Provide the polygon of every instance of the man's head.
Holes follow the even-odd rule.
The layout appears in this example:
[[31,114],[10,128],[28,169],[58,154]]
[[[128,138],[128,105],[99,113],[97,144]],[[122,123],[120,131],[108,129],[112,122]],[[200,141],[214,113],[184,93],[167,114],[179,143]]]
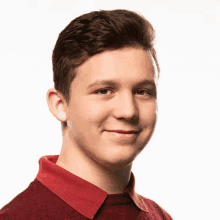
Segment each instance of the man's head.
[[[67,157],[71,157],[70,161],[74,161],[74,167],[77,167],[76,163],[84,167],[91,168],[94,172],[94,162],[112,170],[116,170],[124,168],[130,169],[132,162],[135,158],[144,148],[152,136],[156,122],[157,98],[155,80],[155,70],[152,57],[156,60],[156,56],[152,41],[154,36],[153,28],[148,22],[138,15],[132,12],[123,10],[116,10],[114,11],[108,11],[92,12],[75,19],[62,31],[57,41],[53,54],[53,62],[55,89],[48,90],[47,95],[48,104],[51,112],[56,118],[64,124],[63,131],[62,161],[67,162]],[[120,134],[118,131],[112,132],[112,130],[134,131],[137,133],[129,134]]]
[[[77,69],[90,58],[105,51],[113,51],[124,48],[141,48],[149,52],[150,56],[152,56],[157,66],[159,73],[159,67],[156,56],[155,50],[153,46],[154,34],[154,30],[152,26],[145,18],[134,12],[126,10],[116,10],[108,11],[103,10],[99,11],[95,11],[78,17],[72,21],[70,23],[60,34],[57,41],[52,55],[54,79],[54,87],[64,98],[68,106],[70,100],[71,86],[72,83],[77,74]],[[62,122],[62,129],[66,128],[67,124],[66,122]]]

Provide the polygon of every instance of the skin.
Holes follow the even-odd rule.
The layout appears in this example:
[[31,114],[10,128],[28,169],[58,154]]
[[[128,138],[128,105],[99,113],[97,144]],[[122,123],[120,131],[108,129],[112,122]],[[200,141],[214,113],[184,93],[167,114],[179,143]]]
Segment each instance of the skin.
[[[140,48],[124,48],[124,49],[112,51],[106,51],[100,54],[93,56],[78,68],[76,76],[71,85],[70,102],[68,106],[62,95],[55,89],[49,89],[47,93],[47,100],[50,111],[59,121],[67,121],[68,126],[63,132],[63,142],[61,152],[56,164],[85,180],[95,185],[110,194],[117,194],[122,192],[129,182],[131,173],[132,163],[137,156],[145,147],[153,134],[157,118],[156,86],[148,85],[137,86],[138,82],[145,79],[150,80],[154,80],[154,69],[151,57],[148,52]],[[141,130],[133,141],[121,141],[116,137],[116,133],[107,132],[103,130]],[[89,85],[100,79],[116,80],[119,85],[97,85],[88,89]],[[104,90],[96,92],[99,88]]]

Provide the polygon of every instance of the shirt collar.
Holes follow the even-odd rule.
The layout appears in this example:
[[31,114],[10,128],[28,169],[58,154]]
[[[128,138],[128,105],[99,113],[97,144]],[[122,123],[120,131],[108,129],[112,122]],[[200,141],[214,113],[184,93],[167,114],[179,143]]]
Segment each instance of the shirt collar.
[[[40,168],[36,178],[39,181],[55,194],[72,207],[80,213],[88,218],[93,219],[96,213],[104,202],[108,194],[108,193],[91,183],[71,173],[58,165],[56,165],[59,155],[48,155],[40,158],[39,163]],[[135,179],[132,171],[129,183],[122,193],[127,192],[134,202],[138,208],[146,212],[149,212],[147,207],[141,199],[141,197],[136,193],[134,189],[135,185]]]

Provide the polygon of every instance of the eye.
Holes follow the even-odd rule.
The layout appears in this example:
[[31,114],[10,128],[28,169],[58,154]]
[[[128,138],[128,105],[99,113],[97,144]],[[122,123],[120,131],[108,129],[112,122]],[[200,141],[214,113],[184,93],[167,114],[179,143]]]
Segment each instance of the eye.
[[152,95],[151,91],[150,91],[146,89],[140,89],[136,91],[142,91],[141,94],[143,94],[143,92],[147,95]]
[[[102,93],[106,94],[105,90],[106,91],[110,91],[111,90],[107,88],[105,89],[100,89],[96,91],[95,90],[95,94],[104,94]],[[104,91],[104,92],[103,93],[103,91]]]

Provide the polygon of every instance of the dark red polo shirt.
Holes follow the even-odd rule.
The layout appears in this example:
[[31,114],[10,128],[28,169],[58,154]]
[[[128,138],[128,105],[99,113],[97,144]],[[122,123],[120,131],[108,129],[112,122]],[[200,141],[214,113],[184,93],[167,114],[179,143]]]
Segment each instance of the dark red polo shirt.
[[59,220],[69,219],[78,220],[95,219],[99,220],[108,219],[121,219],[126,220],[137,219],[160,220],[172,220],[169,214],[153,201],[142,196],[136,193],[134,189],[135,185],[135,179],[132,171],[129,183],[122,193],[118,194],[109,194],[98,187],[55,164],[58,158],[58,155],[40,157],[39,163],[40,168],[36,178],[28,187],[0,210],[0,220],[44,220],[48,219]]

